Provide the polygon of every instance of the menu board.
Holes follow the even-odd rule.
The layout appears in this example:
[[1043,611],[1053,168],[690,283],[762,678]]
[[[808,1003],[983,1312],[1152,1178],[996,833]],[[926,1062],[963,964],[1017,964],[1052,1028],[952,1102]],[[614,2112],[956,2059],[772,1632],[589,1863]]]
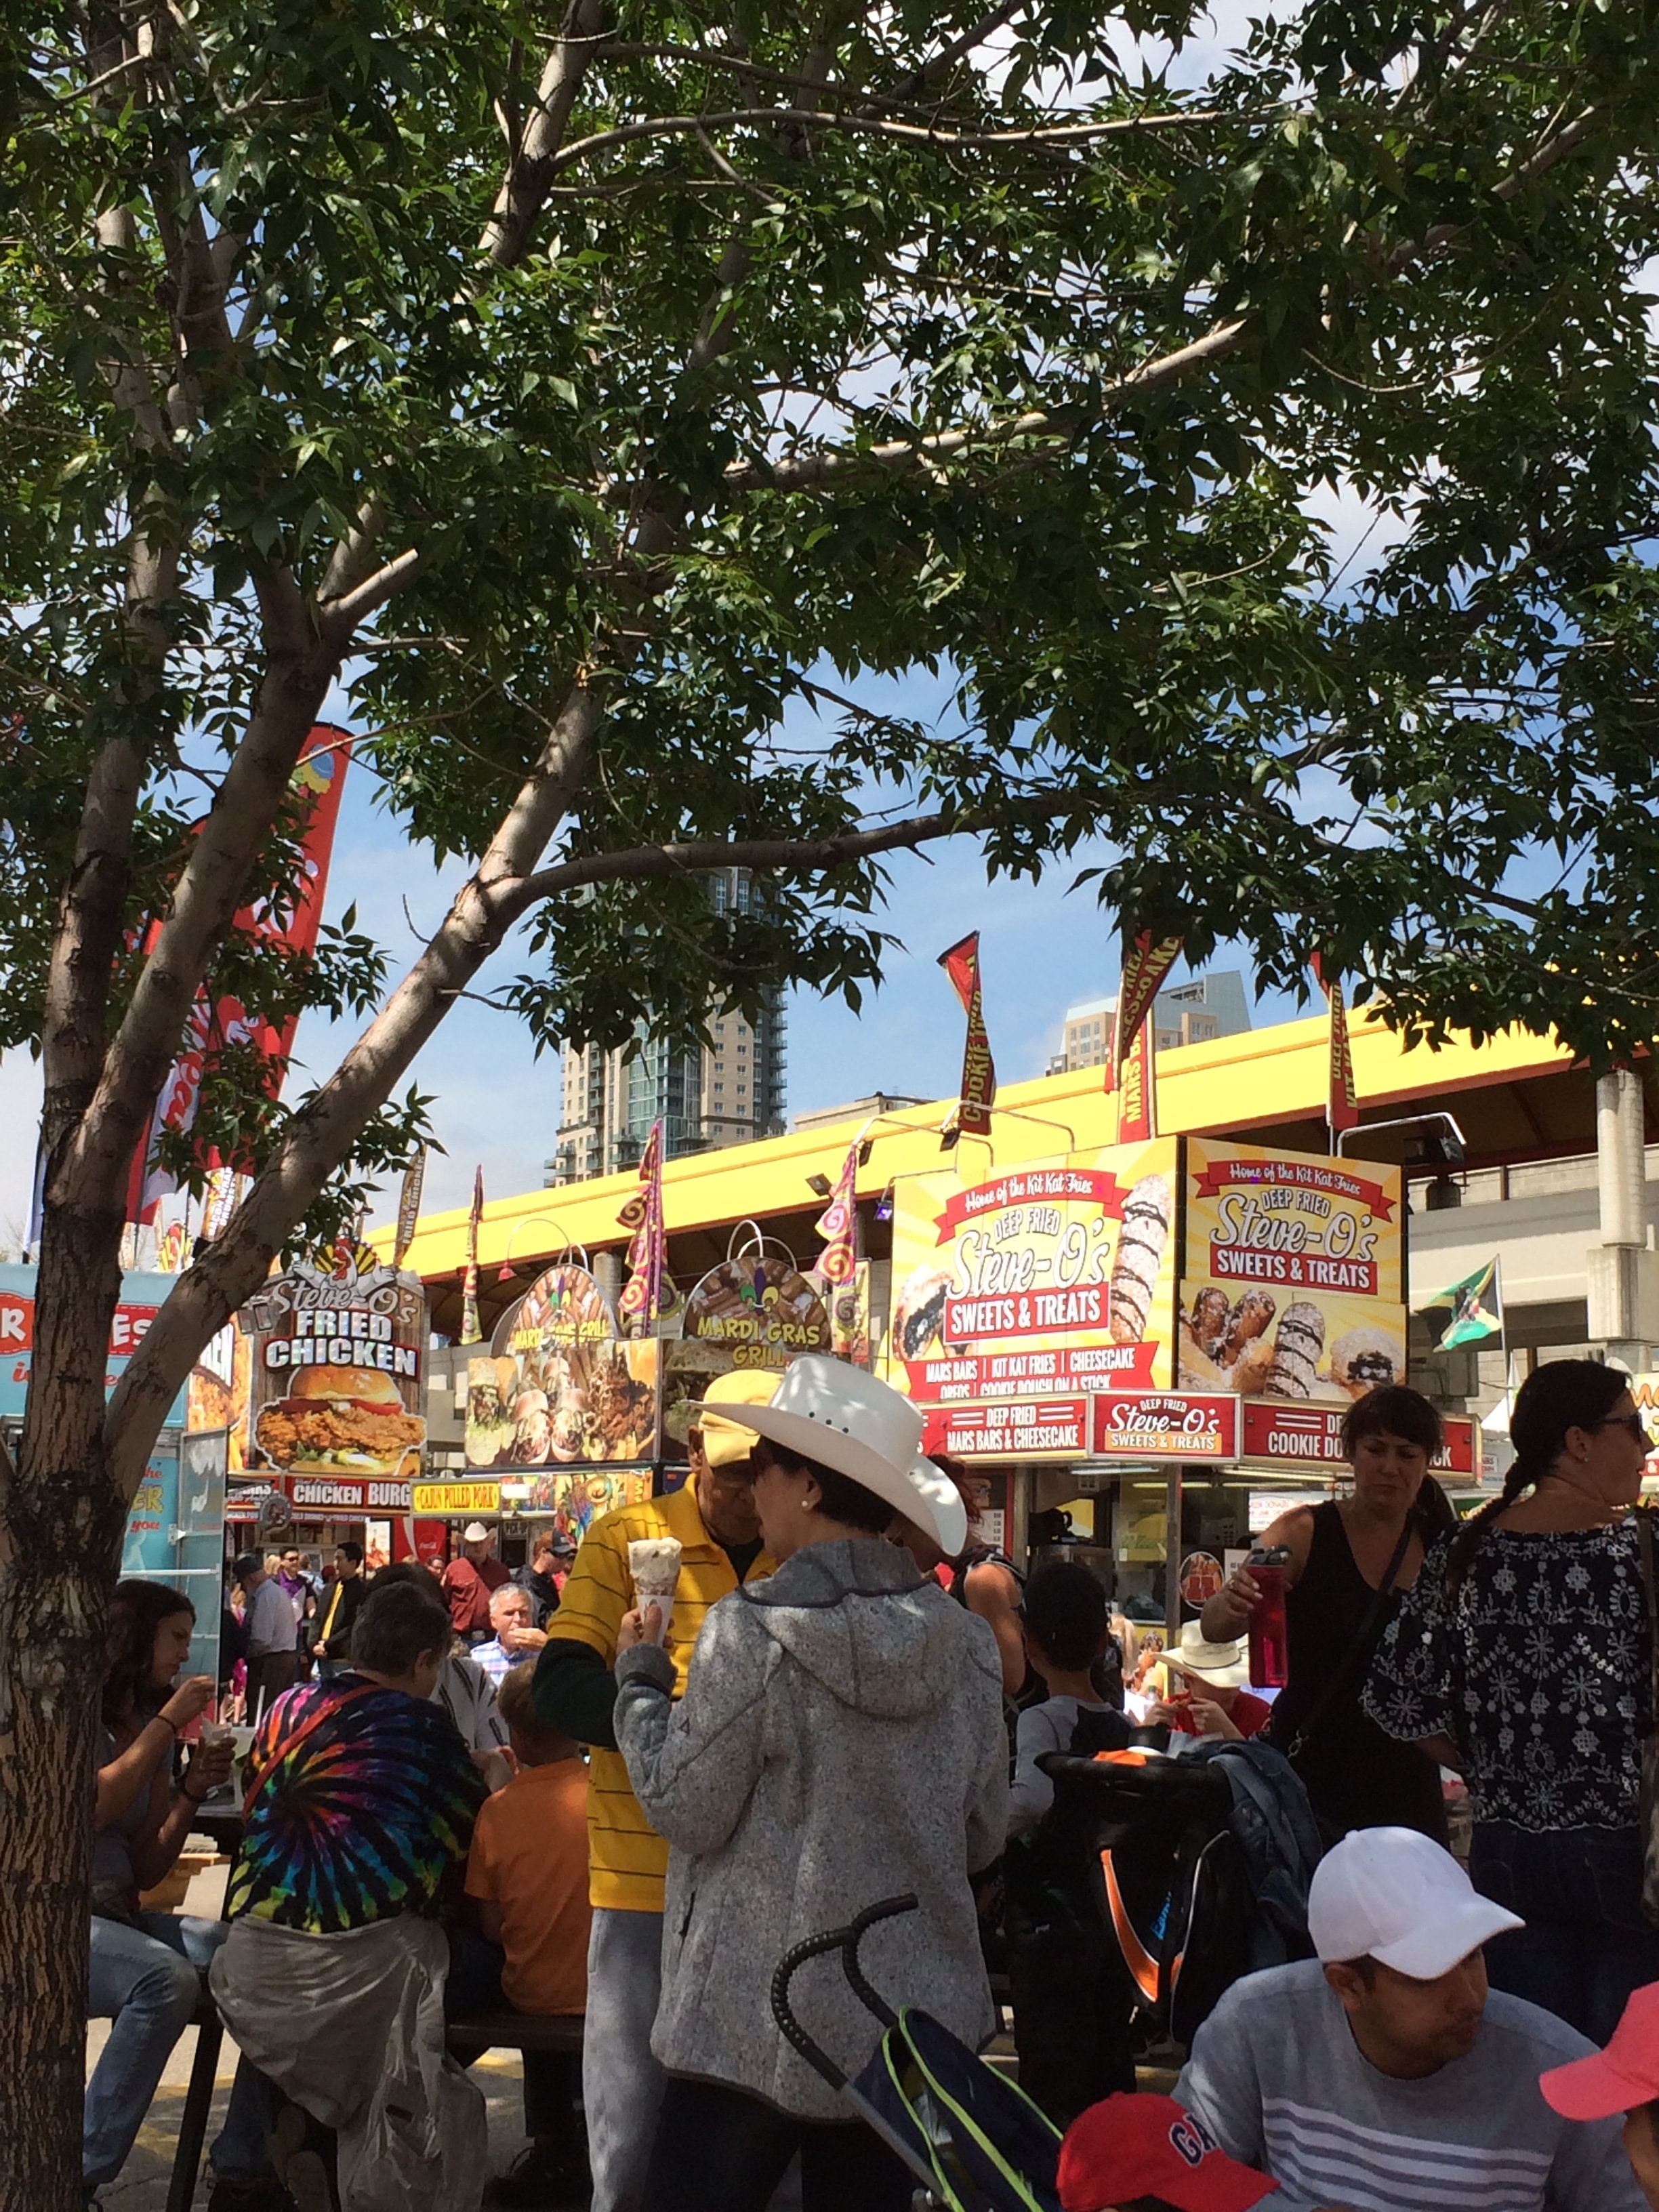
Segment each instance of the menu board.
[[465,1450],[468,1466],[479,1468],[574,1468],[634,1462],[652,1457],[655,1447],[659,1346],[654,1339],[623,1340],[613,1310],[594,1277],[584,1267],[562,1264],[545,1270],[498,1322],[489,1353],[470,1359]]
[[427,1428],[421,1410],[421,1378],[426,1334],[426,1298],[420,1278],[377,1263],[360,1270],[354,1257],[344,1254],[329,1271],[301,1262],[264,1284],[239,1316],[239,1327],[248,1339],[246,1467],[316,1476],[374,1476],[409,1480],[417,1474]]
[[1176,1377],[1180,1389],[1269,1400],[1346,1405],[1375,1388],[1406,1379],[1406,1314],[1402,1301],[1401,1170],[1390,1164],[1274,1152],[1228,1140],[1186,1139],[1185,1255],[1177,1328]]
[[[887,1378],[924,1407],[954,1407],[1037,1398],[1057,1401],[1115,1389],[1158,1389],[1170,1386],[1179,1167],[1178,1139],[1029,1163],[971,1186],[948,1171],[899,1179],[894,1188],[893,1304],[886,1351]],[[1063,1430],[1072,1415],[1039,1425],[1051,1433]],[[988,1428],[1013,1433],[1013,1423],[990,1422]]]

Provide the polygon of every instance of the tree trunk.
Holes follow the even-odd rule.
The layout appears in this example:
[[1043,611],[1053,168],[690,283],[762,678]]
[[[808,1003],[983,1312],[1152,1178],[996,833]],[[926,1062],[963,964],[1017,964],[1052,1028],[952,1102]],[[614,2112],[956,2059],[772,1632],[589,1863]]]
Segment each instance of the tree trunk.
[[34,1371],[24,1444],[15,1472],[0,1474],[0,2212],[79,2212],[95,1719],[105,1665],[104,1622],[126,1514],[106,1466],[101,1436],[109,1328],[118,1291],[118,1224],[54,1210],[43,1236]]

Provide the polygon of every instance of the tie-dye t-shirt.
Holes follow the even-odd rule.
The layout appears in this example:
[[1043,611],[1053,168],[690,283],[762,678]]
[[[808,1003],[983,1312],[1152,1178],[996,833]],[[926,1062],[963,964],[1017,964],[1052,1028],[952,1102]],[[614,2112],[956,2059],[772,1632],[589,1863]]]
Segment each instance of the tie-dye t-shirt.
[[252,1774],[270,1778],[250,1796],[242,1844],[227,1910],[229,1919],[247,1916],[316,1934],[340,1933],[404,1912],[430,1911],[448,1869],[465,1860],[485,1786],[453,1724],[441,1706],[344,1673],[324,1682],[301,1686],[279,1698],[260,1728],[250,1758]]

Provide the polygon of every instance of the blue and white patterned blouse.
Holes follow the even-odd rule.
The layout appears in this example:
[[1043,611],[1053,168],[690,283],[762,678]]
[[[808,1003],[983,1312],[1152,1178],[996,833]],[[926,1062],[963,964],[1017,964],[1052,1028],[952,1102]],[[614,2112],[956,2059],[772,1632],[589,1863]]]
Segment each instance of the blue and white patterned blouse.
[[1365,1710],[1390,1735],[1410,1741],[1443,1733],[1461,1747],[1474,1818],[1543,1832],[1582,1826],[1627,1827],[1637,1822],[1643,1739],[1650,1728],[1650,1639],[1635,1526],[1628,1522],[1615,1527],[1559,1533],[1488,1530],[1455,1593],[1445,1588],[1450,1537],[1437,1543],[1380,1644],[1364,1698]]

